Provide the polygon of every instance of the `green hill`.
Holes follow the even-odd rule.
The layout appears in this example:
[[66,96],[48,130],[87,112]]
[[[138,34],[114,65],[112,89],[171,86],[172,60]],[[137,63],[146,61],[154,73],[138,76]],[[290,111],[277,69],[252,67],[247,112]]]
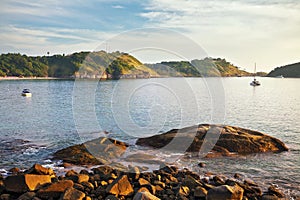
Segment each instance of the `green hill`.
[[10,76],[31,77],[35,76],[42,77],[66,77],[97,78],[111,78],[115,79],[122,78],[147,78],[153,76],[158,76],[158,74],[144,65],[134,57],[126,53],[116,52],[108,53],[104,51],[99,51],[97,52],[81,52],[68,55],[38,56],[37,57],[18,54],[13,54],[9,53],[0,55],[0,76]]
[[268,74],[266,75],[269,77],[275,77],[280,76],[294,78],[300,78],[300,62],[299,62],[297,63],[296,63],[280,67],[278,67],[273,70]]
[[148,67],[154,70],[159,74],[163,76],[175,76],[194,77],[198,77],[203,76],[207,77],[222,76],[250,76],[251,74],[238,68],[224,59],[219,58],[215,59],[211,58],[206,58],[201,60],[195,59],[190,62],[186,61],[163,62],[155,64],[147,64]]

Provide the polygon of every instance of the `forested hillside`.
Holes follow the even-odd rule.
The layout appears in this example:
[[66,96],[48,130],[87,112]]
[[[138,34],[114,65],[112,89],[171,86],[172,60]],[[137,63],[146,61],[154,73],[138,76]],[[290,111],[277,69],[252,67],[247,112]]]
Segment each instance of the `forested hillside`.
[[300,78],[300,62],[296,63],[280,67],[278,67],[271,71],[267,76],[270,77],[275,77],[279,76],[295,78]]
[[206,58],[201,60],[196,59],[191,61],[192,62],[184,61],[163,62],[156,64],[147,64],[148,67],[154,70],[159,74],[163,76],[184,76],[189,77],[194,76],[192,77],[209,76],[207,77],[216,76],[248,76],[252,74],[242,70],[241,70],[224,59],[218,58],[217,59],[211,58]]

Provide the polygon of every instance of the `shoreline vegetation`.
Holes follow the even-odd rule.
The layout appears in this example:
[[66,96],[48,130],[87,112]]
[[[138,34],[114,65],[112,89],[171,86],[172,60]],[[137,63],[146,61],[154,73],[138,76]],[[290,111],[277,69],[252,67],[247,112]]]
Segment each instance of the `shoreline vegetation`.
[[[14,53],[0,54],[0,77],[44,77],[67,78],[102,79],[127,79],[161,77],[214,77],[251,76],[254,74],[245,71],[225,60],[220,58],[212,58],[196,59],[189,61],[171,61],[152,64],[144,64],[131,55],[118,51],[109,53],[104,51],[100,51],[96,52],[81,52],[68,55],[36,56],[30,56]],[[267,73],[259,72],[255,75],[262,76],[266,75]]]
[[[202,161],[198,165],[199,170],[192,171],[186,168],[180,168],[172,164],[163,162],[159,160],[153,160],[153,156],[144,154],[133,154],[122,157],[128,149],[129,145],[123,142],[108,137],[102,137],[62,149],[53,154],[53,159],[63,160],[64,175],[56,175],[53,169],[44,167],[36,163],[29,169],[24,171],[14,168],[10,170],[11,174],[5,178],[0,175],[0,199],[7,199],[33,200],[54,199],[82,199],[86,200],[97,199],[109,199],[116,200],[120,199],[149,200],[167,199],[194,200],[255,200],[278,200],[288,199],[285,193],[277,185],[269,185],[267,189],[262,187],[263,184],[247,179],[237,173],[232,177],[227,177],[221,174],[217,174],[204,170],[206,166]],[[209,156],[207,161],[218,156],[229,156],[233,153],[242,155],[251,153],[280,152],[289,150],[284,143],[277,139],[260,132],[233,126],[201,124],[194,126],[172,130],[162,134],[146,138],[140,138],[135,145],[150,146],[155,149],[169,143],[179,133],[178,141],[194,136],[193,131],[197,133],[188,150],[190,152],[198,152],[201,145],[205,143],[204,139],[207,133],[214,134],[220,133],[221,142],[216,144],[212,151],[216,156]],[[149,170],[145,163],[158,164],[159,168],[155,170]],[[90,166],[79,171],[72,170],[73,165],[78,166]],[[121,158],[131,164],[126,166],[120,162],[113,161]],[[172,153],[178,149],[164,149]]]

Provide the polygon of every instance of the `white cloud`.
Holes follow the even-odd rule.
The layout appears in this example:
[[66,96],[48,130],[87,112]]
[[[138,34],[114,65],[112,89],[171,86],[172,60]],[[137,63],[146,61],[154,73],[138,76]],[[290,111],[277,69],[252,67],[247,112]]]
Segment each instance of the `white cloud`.
[[115,5],[113,6],[112,7],[112,8],[119,9],[124,9],[124,6],[119,5]]
[[233,1],[223,0],[214,0],[210,1],[202,0],[176,0],[172,1],[166,0],[151,0],[145,8],[146,12],[139,14],[148,20],[148,26],[156,26],[177,29],[195,40],[207,50],[209,55],[225,57],[227,59],[242,67],[252,68],[252,63],[259,62],[264,68],[263,70],[269,71],[275,66],[299,60],[299,58],[296,52],[300,51],[299,41],[300,25],[300,1],[272,1],[272,2],[248,0]]

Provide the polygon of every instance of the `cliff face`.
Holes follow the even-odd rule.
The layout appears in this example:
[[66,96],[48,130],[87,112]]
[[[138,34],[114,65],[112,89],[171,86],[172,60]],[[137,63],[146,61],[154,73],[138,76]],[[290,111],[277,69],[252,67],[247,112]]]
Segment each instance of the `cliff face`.
[[296,63],[280,67],[278,67],[271,71],[267,76],[270,77],[275,77],[280,76],[294,78],[300,78],[300,62]]

